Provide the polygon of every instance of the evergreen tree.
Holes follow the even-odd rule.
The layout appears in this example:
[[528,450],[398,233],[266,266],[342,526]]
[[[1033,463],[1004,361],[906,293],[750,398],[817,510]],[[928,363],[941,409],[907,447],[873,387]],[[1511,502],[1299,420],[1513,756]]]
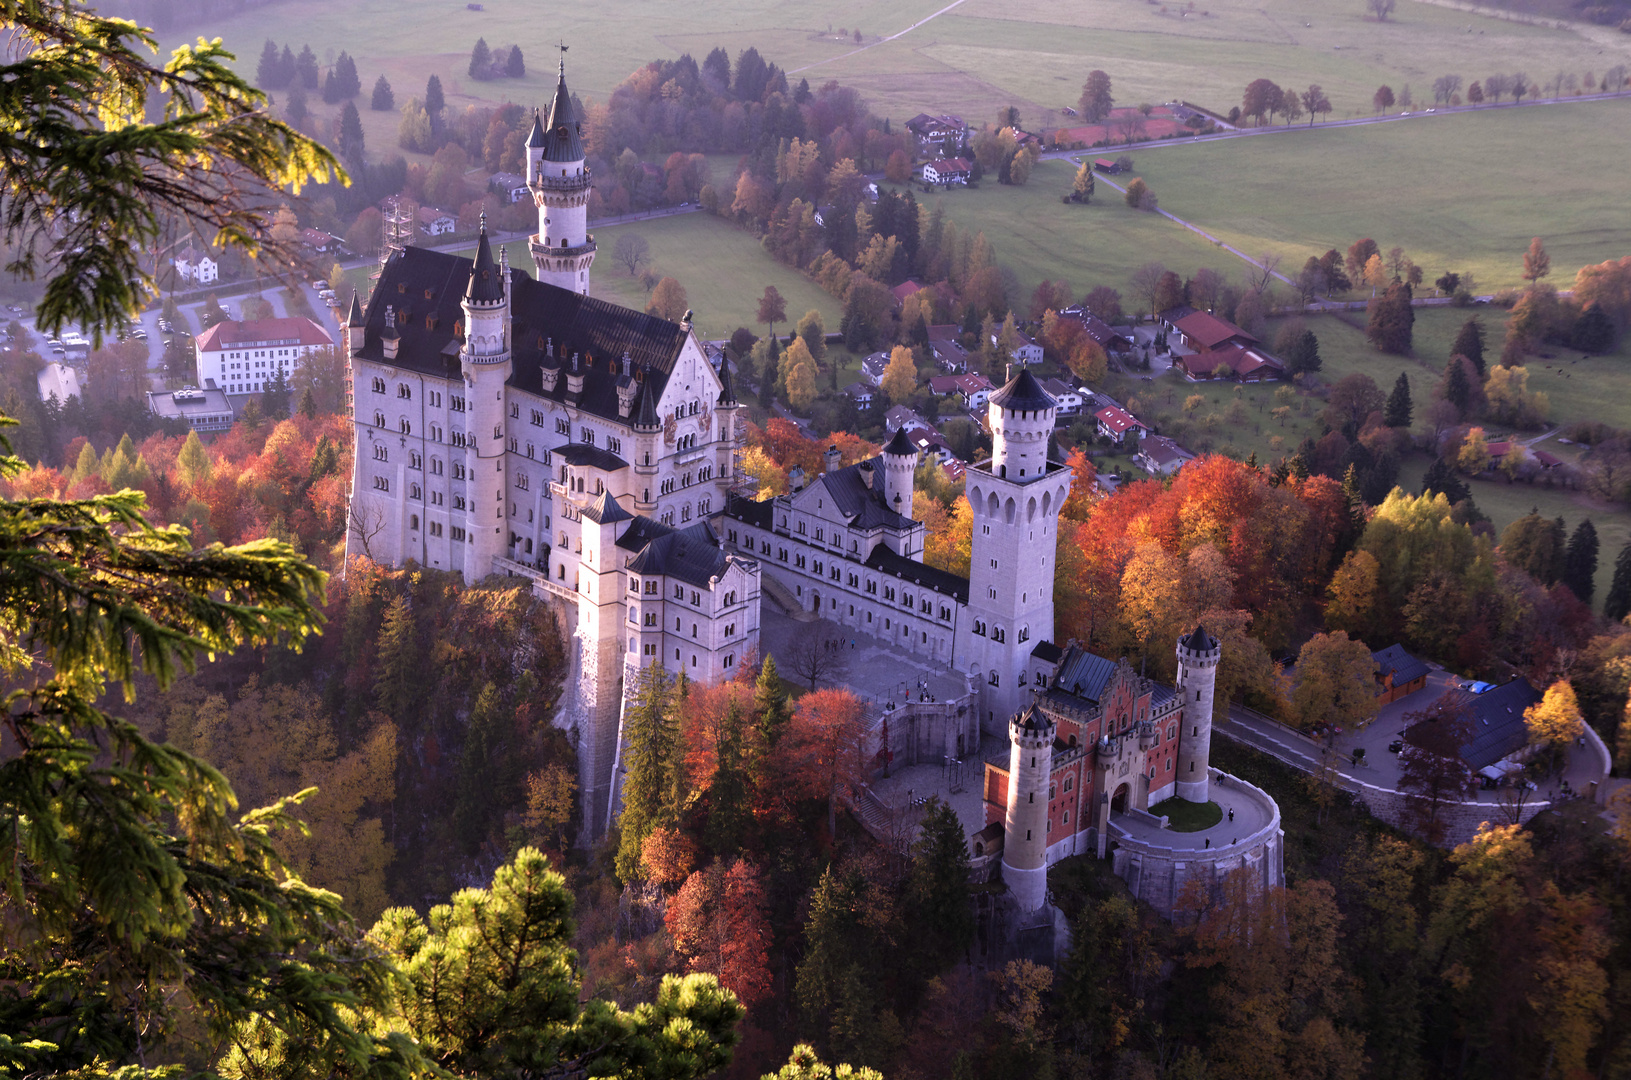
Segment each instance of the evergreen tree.
[[767,654],[756,681],[753,707],[757,726],[767,749],[774,749],[778,743],[791,715],[786,693],[782,685],[774,657]]
[[1443,392],[1443,398],[1456,406],[1464,415],[1468,407],[1472,391],[1465,365],[1452,356],[1446,371]]
[[393,91],[385,75],[381,74],[377,80],[372,93],[371,104],[371,109],[375,111],[394,111],[395,107]]
[[1594,589],[1594,577],[1598,566],[1599,540],[1593,523],[1588,517],[1578,525],[1569,540],[1565,554],[1562,580],[1584,604],[1590,605]]
[[1483,329],[1479,318],[1473,315],[1462,325],[1451,348],[1451,354],[1465,356],[1470,360],[1481,377],[1486,373],[1485,356],[1485,339]]
[[428,77],[424,99],[424,108],[434,125],[439,123],[442,112],[446,106],[441,82],[437,75],[433,74]]
[[1384,423],[1393,428],[1408,429],[1412,421],[1413,407],[1407,373],[1401,372],[1388,398],[1384,411]]
[[1470,497],[1470,489],[1446,460],[1442,457],[1434,460],[1424,474],[1422,492],[1428,495],[1443,494],[1452,506],[1460,503]]
[[[196,430],[190,430],[178,457],[178,477],[191,490],[208,481],[211,475],[211,463],[207,452],[202,445]],[[88,443],[85,449],[89,449]]]
[[360,79],[354,59],[342,50],[335,64],[339,95],[341,99],[348,99],[356,97],[361,91]]
[[299,412],[308,419],[315,419],[317,414],[317,407],[312,388],[308,385],[303,392],[299,404]]
[[1410,352],[1413,339],[1414,310],[1411,304],[1411,287],[1405,282],[1396,282],[1389,286],[1383,296],[1371,300],[1368,305],[1367,338],[1374,347],[1385,352],[1402,355]]
[[707,792],[708,816],[704,839],[710,850],[722,859],[736,855],[740,850],[750,821],[749,792],[744,757],[743,718],[737,701],[734,697],[728,704],[716,741],[716,768]]
[[1572,332],[1572,342],[1574,347],[1588,353],[1599,353],[1608,351],[1613,347],[1615,336],[1614,323],[1595,301],[1588,305],[1576,319]]
[[1319,353],[1318,340],[1312,331],[1304,330],[1284,357],[1288,372],[1293,374],[1317,372],[1323,364]]
[[273,420],[288,419],[292,392],[287,378],[282,368],[275,369],[271,378],[265,382],[261,398],[262,415]]
[[525,63],[522,51],[519,45],[513,45],[510,50],[505,66],[507,75],[512,78],[524,78],[526,73]]
[[1525,571],[1538,582],[1549,587],[1558,581],[1563,572],[1567,542],[1566,533],[1561,519],[1549,521],[1532,510],[1528,515],[1513,522],[1502,532],[1499,545],[1500,554],[1509,565]]
[[965,832],[953,807],[932,797],[926,806],[921,832],[913,847],[913,858],[907,889],[920,942],[913,954],[924,963],[924,976],[929,978],[964,958],[973,941],[975,929],[968,888],[969,858]]
[[279,87],[287,87],[293,84],[299,76],[298,66],[296,58],[290,47],[285,43],[281,52],[279,60]]
[[256,71],[256,85],[263,90],[274,90],[279,89],[288,84],[282,79],[283,73],[278,46],[269,38],[265,43]]
[[335,104],[340,100],[339,85],[335,71],[332,67],[323,78],[321,95],[325,104]]
[[424,691],[423,680],[424,664],[417,625],[405,597],[398,594],[386,606],[379,633],[375,685],[375,697],[378,708],[397,723],[404,733],[417,734],[419,722],[418,707],[423,701]]
[[305,45],[295,61],[295,72],[302,86],[308,91],[317,89],[319,84],[319,65],[316,57],[309,45]]
[[1631,543],[1626,544],[1616,558],[1614,572],[1609,590],[1605,598],[1603,612],[1605,617],[1616,622],[1623,621],[1631,612]]
[[484,81],[490,77],[492,65],[491,51],[484,38],[478,38],[471,55],[468,69],[468,73],[471,78]]
[[364,161],[364,134],[358,110],[354,101],[347,100],[343,107],[341,117],[338,144],[338,148],[342,158],[354,167],[361,165]]
[[650,664],[640,671],[625,710],[625,727],[628,747],[627,770],[623,783],[623,809],[619,819],[620,841],[614,865],[618,878],[626,884],[642,877],[640,859],[645,839],[653,829],[666,824],[678,754],[679,727],[673,707],[674,687],[661,664]]

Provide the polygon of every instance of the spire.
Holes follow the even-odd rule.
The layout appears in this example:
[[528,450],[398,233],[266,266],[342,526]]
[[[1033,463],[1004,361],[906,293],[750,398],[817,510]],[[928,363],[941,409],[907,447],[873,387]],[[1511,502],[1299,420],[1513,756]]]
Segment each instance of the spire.
[[1021,372],[987,400],[1001,408],[1016,412],[1038,412],[1056,408],[1056,402],[1041,386],[1027,368],[1022,366]]
[[504,286],[493,256],[486,229],[486,219],[484,211],[481,217],[479,242],[468,285],[466,299],[473,302],[494,303],[504,299]]
[[540,111],[535,108],[534,124],[525,144],[528,148],[538,148],[545,146],[545,135]]
[[353,290],[349,312],[346,324],[347,328],[359,328],[365,325],[362,311],[357,291]]
[[662,427],[661,423],[658,419],[655,407],[655,395],[650,381],[646,380],[641,383],[640,401],[633,425],[636,430],[656,431]]
[[722,388],[717,400],[718,405],[733,405],[737,404],[734,394],[732,378],[729,359],[722,356],[720,370],[721,384]]
[[886,455],[915,457],[918,451],[907,436],[904,425],[897,429],[893,438],[887,446],[881,452]]
[[543,157],[546,161],[561,163],[580,161],[584,159],[581,137],[581,126],[564,79],[564,52],[557,87],[544,123]]

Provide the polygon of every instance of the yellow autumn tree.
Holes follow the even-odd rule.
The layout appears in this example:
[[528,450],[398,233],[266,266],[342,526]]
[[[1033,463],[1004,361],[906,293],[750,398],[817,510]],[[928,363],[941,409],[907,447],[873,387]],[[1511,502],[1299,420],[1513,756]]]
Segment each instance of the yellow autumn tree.
[[818,395],[815,374],[815,368],[813,360],[808,363],[795,365],[789,373],[786,384],[789,402],[793,410],[801,414],[807,413]]
[[1524,717],[1530,744],[1541,749],[1555,767],[1561,749],[1584,734],[1584,725],[1579,704],[1571,683],[1565,679],[1560,679],[1547,688],[1541,701],[1525,710]]
[[1160,666],[1163,654],[1172,651],[1167,646],[1175,639],[1186,607],[1183,582],[1184,562],[1155,543],[1140,544],[1124,568],[1121,581],[1121,615],[1143,652]]
[[925,524],[925,542],[923,561],[926,565],[965,577],[970,567],[973,520],[972,512],[966,497],[959,494],[949,507],[919,490],[914,496],[912,516]]
[[904,346],[895,346],[892,352],[881,381],[880,387],[892,404],[901,404],[909,399],[917,387],[917,369],[911,350]]
[[1313,635],[1301,648],[1296,669],[1296,686],[1291,698],[1291,716],[1296,726],[1308,731],[1317,725],[1362,726],[1376,713],[1375,663],[1368,647],[1363,642],[1351,639],[1345,631]]
[[1481,472],[1489,466],[1490,454],[1484,428],[1475,426],[1469,430],[1457,456],[1457,465],[1471,476]]
[[760,500],[787,493],[788,487],[786,473],[769,455],[761,446],[749,446],[744,449],[742,457],[742,469],[745,474],[754,478],[757,484],[757,490],[754,497]]
[[1333,630],[1343,630],[1358,638],[1363,638],[1375,627],[1379,592],[1379,565],[1375,557],[1365,550],[1353,550],[1345,557],[1328,586],[1325,619],[1327,627]]

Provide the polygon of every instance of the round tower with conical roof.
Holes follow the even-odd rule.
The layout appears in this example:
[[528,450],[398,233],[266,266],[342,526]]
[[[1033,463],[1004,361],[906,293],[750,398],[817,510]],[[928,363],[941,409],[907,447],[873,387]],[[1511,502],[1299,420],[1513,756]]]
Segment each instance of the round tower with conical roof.
[[1048,808],[1047,797],[1056,724],[1034,703],[1009,721],[1010,756],[1003,856],[1003,880],[1023,911],[1035,911],[1046,904]]
[[464,338],[459,355],[467,402],[468,427],[465,448],[468,481],[467,533],[465,578],[468,583],[478,582],[494,572],[493,557],[506,554],[507,512],[505,386],[512,373],[508,268],[494,259],[482,215],[477,251],[462,304]]
[[546,116],[535,113],[535,123],[527,142],[527,180],[539,213],[539,227],[530,244],[539,280],[586,295],[589,290],[589,270],[597,250],[592,236],[587,233],[587,205],[593,181],[585,162],[582,126],[565,83],[563,58],[555,94]]
[[884,488],[883,493],[886,506],[905,517],[912,517],[914,490],[914,476],[917,452],[902,427],[896,431],[894,437],[883,449],[882,456]]
[[1192,633],[1180,637],[1177,644],[1178,674],[1177,689],[1183,698],[1183,729],[1180,735],[1176,792],[1178,797],[1197,803],[1209,803],[1209,751],[1213,712],[1215,679],[1222,647],[1198,624]]
[[1021,372],[988,398],[988,423],[993,436],[992,469],[999,477],[1022,480],[1041,476],[1046,470],[1048,440],[1054,429],[1057,408],[1054,400],[1023,366]]

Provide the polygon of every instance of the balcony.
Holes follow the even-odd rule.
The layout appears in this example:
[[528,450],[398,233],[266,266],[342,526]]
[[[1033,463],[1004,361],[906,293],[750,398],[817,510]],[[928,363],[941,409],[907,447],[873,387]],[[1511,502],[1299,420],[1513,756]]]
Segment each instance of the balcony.
[[531,254],[535,258],[569,258],[594,252],[596,248],[593,236],[587,234],[584,244],[567,247],[544,245],[536,234],[529,238]]
[[592,170],[584,168],[580,175],[568,176],[555,176],[543,175],[536,177],[528,183],[529,188],[535,191],[555,191],[576,192],[590,187],[592,183]]

